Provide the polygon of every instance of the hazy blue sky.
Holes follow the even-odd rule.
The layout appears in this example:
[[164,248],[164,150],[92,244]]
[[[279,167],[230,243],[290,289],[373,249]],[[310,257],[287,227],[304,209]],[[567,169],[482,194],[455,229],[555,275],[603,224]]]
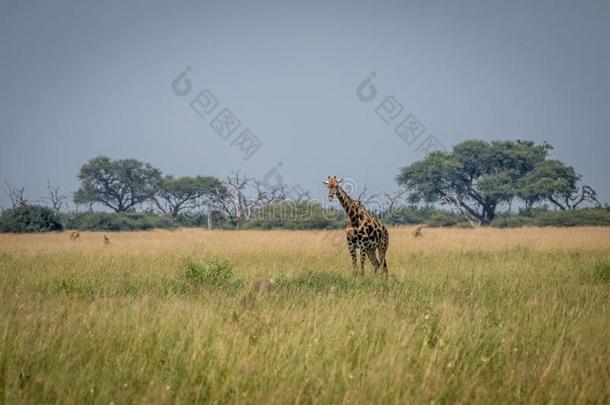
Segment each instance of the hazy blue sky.
[[[170,175],[225,175],[236,168],[260,178],[281,161],[279,173],[287,184],[299,184],[321,197],[323,190],[320,181],[328,175],[350,177],[373,191],[396,189],[394,179],[400,167],[422,158],[424,153],[402,141],[374,110],[390,94],[405,107],[402,117],[410,112],[447,147],[468,138],[497,139],[526,138],[555,145],[553,156],[573,165],[607,202],[610,198],[610,134],[610,1],[395,1],[337,2],[319,1],[236,2],[52,1],[0,1],[0,178],[25,187],[29,198],[44,196],[47,178],[67,192],[76,190],[78,168],[88,159],[100,154],[146,160]],[[222,108],[231,109],[242,125],[225,141],[209,125]],[[203,89],[209,89],[220,103],[210,115],[200,119],[189,104]],[[261,140],[263,146],[247,161],[233,141],[246,128]],[[356,87],[373,71],[378,98],[367,104],[356,97]],[[192,93],[180,98],[171,89],[172,80],[189,65]]]

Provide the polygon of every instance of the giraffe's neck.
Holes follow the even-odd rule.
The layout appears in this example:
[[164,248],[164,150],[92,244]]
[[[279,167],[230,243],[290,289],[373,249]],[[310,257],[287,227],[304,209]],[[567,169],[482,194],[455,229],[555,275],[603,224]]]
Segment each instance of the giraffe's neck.
[[336,189],[336,194],[337,198],[349,217],[352,226],[358,226],[359,221],[358,208],[355,203],[353,199],[342,189],[338,185]]

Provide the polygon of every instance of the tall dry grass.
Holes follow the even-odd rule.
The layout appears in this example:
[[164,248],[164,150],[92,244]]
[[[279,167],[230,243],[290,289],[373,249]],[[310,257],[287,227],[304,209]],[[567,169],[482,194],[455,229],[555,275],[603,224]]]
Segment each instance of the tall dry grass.
[[[0,235],[0,390],[7,403],[59,402],[64,403],[225,402],[234,403],[327,403],[512,402],[609,403],[610,395],[610,228],[535,229],[424,229],[422,238],[412,238],[410,228],[390,229],[389,279],[372,277],[369,264],[365,278],[353,279],[342,231],[229,231],[184,230],[109,234],[110,245],[104,246],[103,233],[81,233],[81,241],[71,242],[67,234]],[[273,288],[248,300],[248,282],[258,277],[271,277],[277,281]]]

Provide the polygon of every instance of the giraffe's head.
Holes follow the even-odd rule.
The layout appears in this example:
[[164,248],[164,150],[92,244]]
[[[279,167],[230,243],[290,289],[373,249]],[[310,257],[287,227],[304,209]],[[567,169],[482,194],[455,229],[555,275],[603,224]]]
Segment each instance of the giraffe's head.
[[327,180],[323,181],[323,184],[327,185],[328,193],[328,197],[329,201],[332,201],[333,197],[336,192],[338,185],[341,183],[342,179],[337,179],[336,175],[332,177],[328,176]]

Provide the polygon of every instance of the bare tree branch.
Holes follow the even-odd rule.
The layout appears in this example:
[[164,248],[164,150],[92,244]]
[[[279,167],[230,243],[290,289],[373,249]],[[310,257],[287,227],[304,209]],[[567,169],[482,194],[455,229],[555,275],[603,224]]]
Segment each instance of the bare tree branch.
[[595,190],[591,187],[587,185],[583,185],[579,190],[578,188],[569,195],[563,197],[563,204],[559,197],[553,196],[548,197],[549,201],[562,211],[571,210],[575,210],[580,204],[589,203],[599,209],[602,205]]
[[48,195],[47,199],[50,204],[52,209],[55,214],[59,213],[64,205],[68,200],[67,196],[61,194],[59,186],[52,186],[49,180],[47,180]]
[[364,186],[363,190],[358,194],[357,200],[358,200],[365,206],[380,195],[381,194],[373,194],[369,196],[367,196],[367,186]]
[[395,191],[397,192],[389,193],[384,193],[384,196],[388,201],[387,211],[391,213],[392,213],[397,204],[400,200],[406,193],[406,191]]
[[583,185],[580,190],[580,192],[577,191],[566,199],[566,203],[567,207],[573,210],[577,208],[581,203],[592,203],[596,207],[601,207],[601,203],[599,202],[597,194],[595,190],[591,187],[587,185]]
[[475,219],[481,223],[483,216],[475,211],[469,206],[459,199],[456,195],[452,194],[446,194],[441,200],[441,204],[449,204],[453,206],[458,212],[461,215],[468,221],[471,226],[476,226],[476,223],[472,220]]
[[262,183],[238,171],[233,172],[223,180],[224,190],[215,189],[215,197],[211,199],[210,204],[220,211],[223,215],[231,220],[235,225],[238,228],[251,219],[257,209],[259,209],[272,202],[285,200],[286,196],[285,186],[278,186],[271,188],[267,187]]
[[17,208],[29,205],[30,201],[25,198],[24,195],[25,188],[17,188],[10,185],[5,178],[6,192],[11,202],[12,208]]

